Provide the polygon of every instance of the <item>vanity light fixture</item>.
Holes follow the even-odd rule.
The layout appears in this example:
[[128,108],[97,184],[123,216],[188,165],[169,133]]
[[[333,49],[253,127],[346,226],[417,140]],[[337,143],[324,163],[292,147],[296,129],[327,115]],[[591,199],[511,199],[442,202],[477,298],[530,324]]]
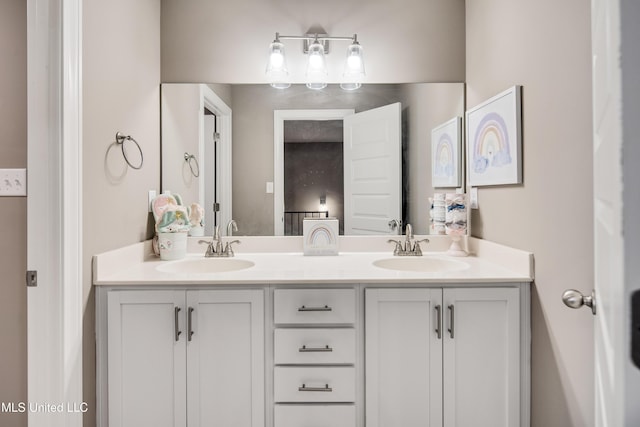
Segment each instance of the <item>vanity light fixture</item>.
[[343,75],[344,80],[340,85],[343,90],[354,90],[360,88],[362,80],[365,75],[363,55],[363,50],[357,39],[357,33],[350,37],[331,37],[325,34],[307,34],[303,36],[283,36],[276,32],[274,41],[269,46],[269,57],[266,72],[270,85],[278,89],[286,89],[291,85],[285,57],[284,45],[281,40],[303,40],[303,53],[307,55],[306,80],[306,86],[311,89],[318,90],[327,87],[328,73],[325,56],[329,53],[329,41],[351,41],[347,49],[347,55]]
[[283,43],[280,42],[279,34],[277,32],[274,41],[270,44],[269,51],[269,57],[266,72],[271,86],[278,89],[285,89],[290,87],[289,74],[286,63],[285,52]]

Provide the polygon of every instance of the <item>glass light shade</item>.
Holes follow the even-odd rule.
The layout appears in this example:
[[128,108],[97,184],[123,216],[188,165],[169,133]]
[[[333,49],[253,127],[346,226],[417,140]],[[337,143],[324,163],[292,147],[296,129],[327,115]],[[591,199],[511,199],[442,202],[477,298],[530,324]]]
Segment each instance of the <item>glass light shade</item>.
[[327,85],[327,77],[328,73],[325,58],[323,45],[316,40],[308,47],[308,56],[306,76],[308,88],[317,90],[325,88]]
[[361,87],[361,81],[365,74],[362,46],[356,41],[347,48],[347,53],[343,75],[345,82],[340,85],[343,90],[355,90]]
[[271,86],[278,89],[284,89],[290,87],[289,74],[286,63],[284,45],[277,40],[270,44],[268,62],[266,70],[267,77]]
[[351,91],[359,89],[362,85],[361,83],[357,82],[342,82],[344,83],[340,83],[341,90],[342,89],[346,91]]

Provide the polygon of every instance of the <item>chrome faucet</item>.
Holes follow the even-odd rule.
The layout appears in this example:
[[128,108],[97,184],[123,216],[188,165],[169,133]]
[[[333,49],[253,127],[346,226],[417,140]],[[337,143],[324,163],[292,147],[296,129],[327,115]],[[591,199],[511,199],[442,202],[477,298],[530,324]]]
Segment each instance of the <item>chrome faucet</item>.
[[427,238],[416,241],[414,240],[413,229],[411,224],[407,224],[405,230],[405,239],[404,246],[401,240],[388,239],[388,243],[394,243],[395,245],[393,256],[422,256],[422,251],[419,243],[425,242],[429,242]]
[[232,219],[228,222],[227,227],[227,236],[231,237],[233,232],[237,232],[238,230],[237,224],[235,220]]
[[[238,244],[241,242],[239,240],[235,240],[228,242],[224,246],[219,230],[219,226],[215,226],[213,238],[210,242],[205,240],[199,240],[199,244],[207,244],[207,248],[204,257],[233,257],[234,253],[232,248],[232,244]],[[232,227],[232,221],[234,225],[233,227],[237,232],[237,225],[235,225],[235,221],[231,220],[229,224],[228,229],[229,231]]]

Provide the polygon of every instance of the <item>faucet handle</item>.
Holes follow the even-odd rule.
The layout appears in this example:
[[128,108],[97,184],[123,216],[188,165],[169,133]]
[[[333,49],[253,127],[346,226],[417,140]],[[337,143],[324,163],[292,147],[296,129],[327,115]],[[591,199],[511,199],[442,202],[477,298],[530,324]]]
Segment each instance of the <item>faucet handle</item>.
[[234,256],[234,252],[231,245],[234,244],[238,244],[242,243],[238,240],[232,240],[234,241],[227,242],[225,248],[224,252],[228,257],[232,257]]
[[415,242],[413,250],[417,256],[421,256],[422,254],[420,243],[423,242],[429,243],[430,242],[429,239],[425,238]]
[[394,255],[398,255],[402,250],[402,244],[400,240],[389,239],[387,242],[388,243],[395,243],[395,248],[393,253]]

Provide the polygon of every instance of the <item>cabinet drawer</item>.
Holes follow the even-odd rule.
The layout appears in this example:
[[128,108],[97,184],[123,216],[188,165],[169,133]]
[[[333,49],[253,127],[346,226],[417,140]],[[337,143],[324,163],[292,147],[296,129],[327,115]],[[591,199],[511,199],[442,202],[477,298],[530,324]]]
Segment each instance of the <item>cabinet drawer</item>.
[[274,371],[274,396],[275,402],[355,402],[355,369],[351,367],[276,367]]
[[275,364],[355,364],[355,329],[275,329]]
[[274,319],[276,324],[351,324],[355,322],[355,289],[276,289],[274,295]]
[[274,427],[356,427],[356,413],[354,405],[276,405],[274,413]]

